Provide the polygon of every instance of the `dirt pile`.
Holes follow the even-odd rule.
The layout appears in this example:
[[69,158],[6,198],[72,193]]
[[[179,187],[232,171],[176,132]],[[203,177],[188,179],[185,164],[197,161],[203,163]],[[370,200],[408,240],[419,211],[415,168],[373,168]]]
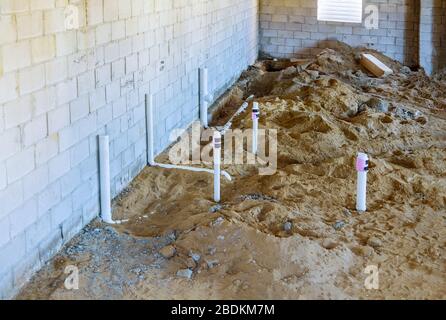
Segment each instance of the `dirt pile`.
[[[212,177],[203,174],[148,168],[132,183],[131,191],[115,205],[115,218],[130,219],[129,223],[116,227],[120,233],[139,239],[171,239],[162,244],[171,246],[165,259],[158,253],[160,269],[149,268],[149,275],[122,292],[122,298],[212,298],[216,299],[239,298],[324,298],[328,299],[359,298],[446,298],[446,83],[442,77],[429,78],[421,71],[414,71],[378,53],[373,53],[395,71],[394,75],[381,79],[373,78],[358,64],[358,55],[365,50],[341,46],[337,50],[327,49],[312,60],[274,61],[260,62],[245,73],[239,82],[217,107],[213,125],[223,125],[247,97],[254,95],[261,108],[261,127],[278,131],[278,170],[273,176],[259,176],[255,166],[225,166],[235,179],[222,185],[223,202],[217,206],[212,200]],[[354,156],[361,151],[371,156],[369,180],[369,211],[361,215],[355,211],[356,174],[354,168]],[[380,290],[367,290],[364,286],[366,266],[378,266],[380,273]],[[251,128],[250,108],[233,121],[233,128]],[[74,297],[101,297],[100,291],[93,295],[89,287],[76,293]],[[186,269],[192,271],[192,281],[176,276],[177,271]],[[49,294],[51,298],[66,297],[60,288]],[[34,281],[34,286],[46,286],[49,281],[44,277]],[[71,262],[76,264],[80,258],[73,257]],[[163,249],[152,245],[151,251]],[[107,277],[99,271],[99,278]],[[122,282],[115,279],[116,287]]]

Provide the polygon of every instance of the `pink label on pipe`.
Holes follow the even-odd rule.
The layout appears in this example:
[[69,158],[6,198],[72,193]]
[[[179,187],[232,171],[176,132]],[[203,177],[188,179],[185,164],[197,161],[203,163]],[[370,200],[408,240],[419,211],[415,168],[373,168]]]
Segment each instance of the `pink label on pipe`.
[[356,164],[356,168],[358,172],[364,172],[368,170],[368,161],[367,161],[363,159],[357,159]]

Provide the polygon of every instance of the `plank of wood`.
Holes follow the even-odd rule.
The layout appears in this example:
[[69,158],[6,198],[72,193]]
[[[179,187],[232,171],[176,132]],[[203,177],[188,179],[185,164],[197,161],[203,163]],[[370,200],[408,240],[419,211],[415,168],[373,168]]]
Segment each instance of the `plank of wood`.
[[376,76],[378,77],[387,76],[393,73],[392,69],[391,69],[378,59],[374,56],[371,54],[361,54],[361,64],[368,70]]

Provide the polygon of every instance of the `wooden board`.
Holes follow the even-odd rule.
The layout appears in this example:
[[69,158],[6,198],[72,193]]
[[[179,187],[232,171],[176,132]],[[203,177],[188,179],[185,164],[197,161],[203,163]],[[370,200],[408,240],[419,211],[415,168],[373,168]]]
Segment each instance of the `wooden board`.
[[378,59],[374,56],[371,54],[361,54],[361,64],[368,70],[376,76],[378,77],[387,76],[393,73],[392,69],[391,69]]

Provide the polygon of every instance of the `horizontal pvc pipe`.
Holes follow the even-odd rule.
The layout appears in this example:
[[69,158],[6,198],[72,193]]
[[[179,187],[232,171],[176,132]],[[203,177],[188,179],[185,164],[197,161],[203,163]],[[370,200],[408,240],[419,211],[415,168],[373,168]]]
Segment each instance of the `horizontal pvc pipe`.
[[244,112],[249,106],[249,101],[253,100],[254,99],[254,95],[252,95],[247,98],[247,100],[241,106],[237,111],[229,120],[224,126],[220,127],[217,128],[219,132],[223,135],[227,132],[226,131],[230,129],[232,125],[233,120],[238,116]]

